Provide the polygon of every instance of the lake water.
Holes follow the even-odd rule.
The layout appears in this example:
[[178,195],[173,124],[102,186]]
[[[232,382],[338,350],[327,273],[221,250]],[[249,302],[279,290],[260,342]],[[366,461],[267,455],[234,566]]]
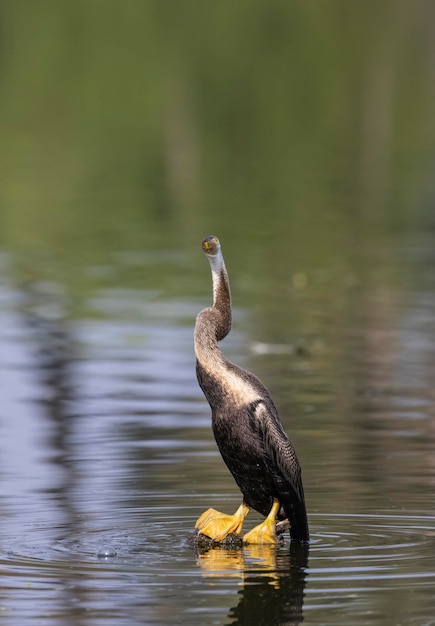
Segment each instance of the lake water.
[[[353,314],[343,316],[343,293],[336,297],[336,318],[318,313],[303,334],[301,325],[292,342],[268,343],[255,330],[255,307],[238,308],[236,290],[234,330],[222,346],[228,358],[260,374],[273,393],[302,464],[311,534],[311,546],[252,547],[236,550],[217,548],[199,554],[188,542],[196,519],[209,505],[231,513],[240,503],[239,494],[217,451],[211,432],[209,410],[195,379],[192,334],[196,313],[210,302],[210,285],[201,296],[165,298],[149,290],[100,287],[86,303],[87,311],[74,319],[65,314],[70,303],[59,285],[49,282],[16,287],[9,254],[3,254],[0,288],[1,364],[0,452],[0,620],[7,625],[244,624],[435,625],[435,478],[434,445],[435,304],[432,249],[420,243],[402,251],[409,276],[395,291],[349,285],[345,299]],[[300,287],[290,295],[297,307],[303,297],[314,311],[319,304],[299,277]],[[208,278],[208,265],[198,252],[197,272]],[[283,324],[287,313],[281,309],[276,323]],[[251,511],[247,528],[259,519]]]

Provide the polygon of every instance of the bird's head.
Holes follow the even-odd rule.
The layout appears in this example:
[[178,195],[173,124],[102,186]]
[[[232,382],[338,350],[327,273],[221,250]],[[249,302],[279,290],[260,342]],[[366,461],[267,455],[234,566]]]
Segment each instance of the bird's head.
[[207,237],[202,241],[202,248],[205,255],[209,257],[216,257],[219,253],[221,248],[219,240],[216,236],[211,235]]

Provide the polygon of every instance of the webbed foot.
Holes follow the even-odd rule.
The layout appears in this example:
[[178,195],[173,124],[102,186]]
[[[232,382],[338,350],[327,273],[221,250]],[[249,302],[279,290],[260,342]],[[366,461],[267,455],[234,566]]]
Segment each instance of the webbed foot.
[[278,543],[278,540],[276,532],[276,519],[280,506],[278,501],[275,499],[269,514],[263,522],[244,535],[243,542],[247,544],[274,544]]
[[229,533],[241,533],[244,520],[249,510],[243,503],[233,515],[228,515],[211,508],[205,511],[197,520],[195,527],[200,533],[209,537],[217,542],[222,541]]

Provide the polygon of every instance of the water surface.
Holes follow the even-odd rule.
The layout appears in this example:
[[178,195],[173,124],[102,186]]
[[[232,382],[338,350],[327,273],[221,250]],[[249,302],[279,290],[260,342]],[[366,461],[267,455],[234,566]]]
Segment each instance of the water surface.
[[[16,287],[7,254],[4,258],[1,285],[1,370],[2,400],[0,428],[1,613],[7,625],[43,624],[288,624],[434,624],[435,545],[433,380],[435,328],[430,276],[415,289],[411,281],[391,294],[367,287],[347,293],[346,302],[355,312],[345,318],[301,321],[292,342],[267,342],[255,333],[255,312],[236,307],[234,330],[223,346],[229,358],[259,373],[272,390],[302,462],[312,540],[309,549],[289,545],[238,550],[213,549],[200,554],[188,542],[197,516],[209,505],[230,512],[241,502],[236,488],[218,454],[211,433],[209,411],[195,380],[192,335],[195,313],[210,301],[209,286],[203,298],[165,298],[151,291],[102,287],[85,303],[88,313],[74,319],[67,315],[68,302],[58,285],[45,283]],[[430,249],[407,250],[409,269],[431,261]],[[315,291],[291,296],[308,300],[313,311],[322,298]],[[251,512],[247,528],[259,518]]]

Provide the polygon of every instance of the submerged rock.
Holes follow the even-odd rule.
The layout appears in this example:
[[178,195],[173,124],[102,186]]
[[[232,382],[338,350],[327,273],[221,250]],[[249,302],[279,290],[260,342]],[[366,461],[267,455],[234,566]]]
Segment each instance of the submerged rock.
[[225,537],[221,542],[217,542],[195,530],[193,534],[190,536],[188,541],[191,546],[201,552],[204,552],[218,546],[228,550],[241,549],[243,546],[243,542],[242,535],[235,533],[231,533]]

